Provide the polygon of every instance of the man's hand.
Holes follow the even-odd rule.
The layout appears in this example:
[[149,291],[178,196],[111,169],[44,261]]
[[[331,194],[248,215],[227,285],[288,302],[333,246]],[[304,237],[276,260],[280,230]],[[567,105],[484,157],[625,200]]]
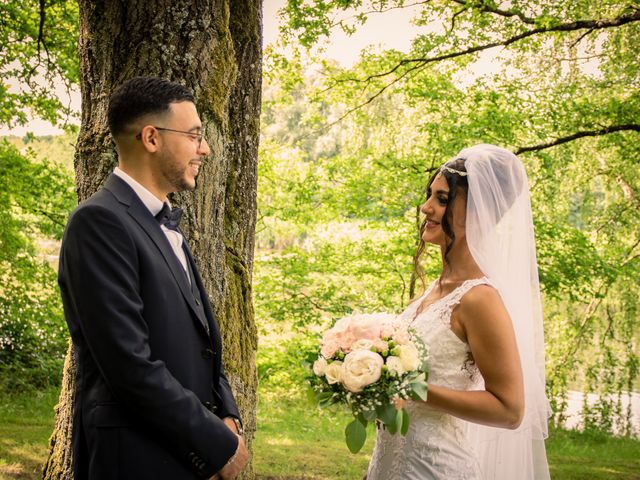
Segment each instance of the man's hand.
[[224,417],[223,421],[231,431],[237,435],[241,435],[237,428],[237,426],[233,419],[230,417]]
[[250,458],[249,452],[246,448],[242,437],[238,436],[239,443],[236,452],[229,461],[213,478],[213,480],[217,480],[216,477],[222,480],[233,480],[244,470]]

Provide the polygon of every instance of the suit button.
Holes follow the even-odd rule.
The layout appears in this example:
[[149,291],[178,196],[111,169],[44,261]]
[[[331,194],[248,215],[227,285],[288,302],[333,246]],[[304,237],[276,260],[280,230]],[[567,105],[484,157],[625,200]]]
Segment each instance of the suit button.
[[202,358],[206,360],[208,360],[212,359],[214,354],[213,350],[209,349],[205,349],[201,351]]

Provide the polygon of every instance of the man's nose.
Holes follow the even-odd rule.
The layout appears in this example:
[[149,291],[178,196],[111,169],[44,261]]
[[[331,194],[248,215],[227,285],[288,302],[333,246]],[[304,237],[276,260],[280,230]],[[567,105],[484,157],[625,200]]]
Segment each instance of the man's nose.
[[209,154],[210,153],[210,149],[208,144],[205,138],[203,138],[201,143],[200,145],[199,152],[198,152],[201,156],[205,156]]

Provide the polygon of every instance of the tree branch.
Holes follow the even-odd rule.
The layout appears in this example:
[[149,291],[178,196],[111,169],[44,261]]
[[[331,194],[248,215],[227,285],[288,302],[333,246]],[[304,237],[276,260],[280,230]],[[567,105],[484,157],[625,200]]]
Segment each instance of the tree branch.
[[[385,72],[371,75],[364,79],[351,78],[339,82],[351,81],[356,82],[369,82],[374,79],[388,76],[403,66],[412,63],[417,64],[416,68],[421,68],[428,64],[471,54],[497,47],[505,47],[528,37],[542,33],[555,32],[564,32],[588,29],[592,30],[616,27],[629,23],[640,21],[640,10],[633,11],[613,19],[595,20],[583,20],[546,27],[535,28],[501,41],[492,42],[486,44],[473,46],[461,51],[453,52],[432,57],[428,57],[407,59],[400,60],[393,68]],[[396,83],[400,79],[394,79],[386,88]]]
[[[496,7],[492,7],[485,5],[477,10],[489,13],[493,13],[507,18],[511,17],[516,16],[523,22],[529,24],[535,24],[535,19],[526,16],[521,12],[513,10],[502,10]],[[461,0],[453,0],[454,2],[469,8],[473,8],[473,6],[469,6],[467,1]]]
[[40,19],[38,36],[37,40],[38,52],[38,56],[40,56],[40,50],[41,52],[40,46],[43,46],[47,54],[47,58],[49,58],[49,54],[48,49],[44,40],[44,27],[46,15],[46,11],[45,0],[39,0],[39,7]]
[[531,146],[518,148],[514,153],[518,155],[525,152],[538,151],[560,145],[581,138],[586,137],[599,136],[620,131],[640,131],[640,125],[636,124],[627,124],[623,125],[614,125],[598,130],[582,131],[563,137],[558,138],[555,140],[540,144]]
[[[428,3],[432,0],[426,0],[424,1],[419,1],[414,3],[408,4],[404,4],[399,6],[395,6],[387,8],[381,8],[377,10],[371,10],[363,12],[360,15],[366,15],[377,14],[385,13],[389,11],[400,9],[410,8],[416,6]],[[354,19],[359,16],[359,15],[353,15],[336,21],[332,21],[329,28],[333,28],[337,26],[341,26],[343,22]]]

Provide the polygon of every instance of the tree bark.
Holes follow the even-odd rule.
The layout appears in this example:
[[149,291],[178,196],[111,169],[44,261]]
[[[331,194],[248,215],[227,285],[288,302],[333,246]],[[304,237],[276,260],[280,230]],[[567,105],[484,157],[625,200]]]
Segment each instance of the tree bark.
[[[195,256],[222,332],[225,368],[243,416],[249,447],[256,428],[255,415],[257,380],[255,362],[257,339],[251,295],[251,287],[256,209],[257,163],[261,85],[262,16],[260,0],[202,0],[198,2],[177,2],[157,0],[100,1],[79,0],[80,18],[79,56],[82,99],[82,121],[74,161],[79,202],[85,200],[101,186],[117,163],[117,156],[108,131],[107,116],[108,98],[114,88],[128,78],[140,75],[153,75],[179,82],[194,92],[211,151],[209,158],[200,171],[197,190],[176,195],[170,200],[184,208],[184,231]],[[60,402],[56,409],[56,422],[50,442],[50,456],[44,468],[43,479],[71,479],[71,424],[75,383],[74,355],[71,347],[65,367]],[[243,478],[254,478],[250,468]]]

